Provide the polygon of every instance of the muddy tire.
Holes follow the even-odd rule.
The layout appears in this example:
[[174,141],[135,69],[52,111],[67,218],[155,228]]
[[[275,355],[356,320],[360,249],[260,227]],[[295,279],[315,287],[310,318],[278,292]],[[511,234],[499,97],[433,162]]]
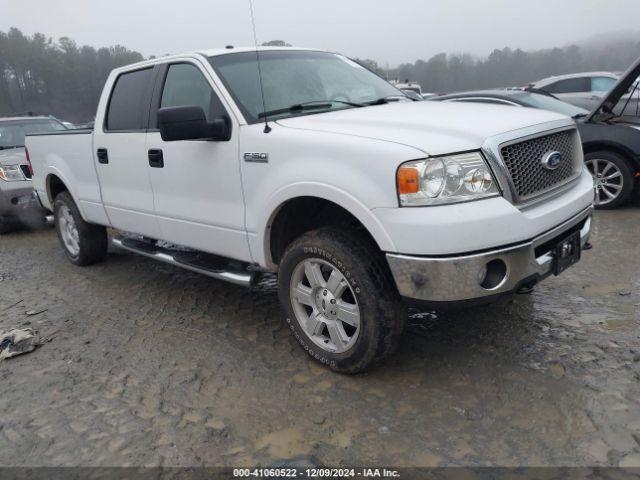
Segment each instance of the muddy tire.
[[88,223],[83,220],[77,207],[71,196],[68,192],[63,192],[56,196],[54,203],[54,223],[59,240],[68,259],[77,266],[85,266],[97,263],[106,259],[108,248],[108,239],[105,227]]
[[362,372],[394,351],[399,343],[406,321],[406,312],[396,288],[383,255],[367,237],[355,231],[345,231],[334,228],[323,228],[303,234],[286,249],[281,261],[278,282],[279,298],[285,313],[286,321],[300,345],[317,361],[338,372],[351,374]]
[[614,209],[626,203],[630,198],[634,188],[634,174],[630,163],[622,156],[614,152],[605,150],[603,151],[590,152],[585,155],[585,163],[595,181],[595,208],[600,209]]

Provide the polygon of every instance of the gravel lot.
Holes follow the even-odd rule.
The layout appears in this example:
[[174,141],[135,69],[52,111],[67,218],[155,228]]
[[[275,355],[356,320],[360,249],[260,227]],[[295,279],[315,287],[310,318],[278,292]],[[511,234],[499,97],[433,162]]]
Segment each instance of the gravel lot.
[[390,361],[367,374],[351,377],[333,374],[306,358],[281,320],[276,296],[268,279],[258,289],[246,290],[115,250],[105,264],[82,269],[67,263],[53,231],[17,233],[0,237],[0,330],[29,325],[53,339],[33,352],[0,363],[0,464],[14,466],[235,465],[273,464],[282,459],[301,458],[324,465],[432,466],[437,465],[640,465],[640,254],[640,210],[637,206],[596,214],[594,249],[584,253],[582,262],[559,277],[549,278],[531,294],[512,297],[491,306],[438,315],[412,313],[400,351]]

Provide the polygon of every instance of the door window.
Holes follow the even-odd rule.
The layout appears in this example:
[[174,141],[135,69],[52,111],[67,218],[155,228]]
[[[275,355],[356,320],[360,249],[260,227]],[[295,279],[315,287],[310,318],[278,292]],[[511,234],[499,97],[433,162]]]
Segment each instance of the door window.
[[561,80],[542,88],[547,91],[553,94],[578,93],[582,93],[590,91],[590,85],[589,78],[585,77],[581,78],[576,78]]
[[171,64],[168,69],[162,94],[160,107],[197,106],[202,108],[208,121],[218,118],[225,115],[225,111],[219,99],[202,73],[196,66],[188,63]]
[[107,131],[134,131],[146,129],[146,125],[148,116],[149,98],[149,89],[153,68],[148,68],[122,74],[117,78],[112,91],[107,112],[105,126]]
[[607,92],[613,87],[617,80],[613,78],[607,77],[591,77],[591,92]]

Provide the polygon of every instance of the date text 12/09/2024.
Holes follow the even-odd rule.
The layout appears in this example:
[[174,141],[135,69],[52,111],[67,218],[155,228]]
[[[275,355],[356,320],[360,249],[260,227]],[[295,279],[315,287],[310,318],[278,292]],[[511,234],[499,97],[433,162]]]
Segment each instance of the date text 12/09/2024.
[[258,468],[254,469],[233,469],[233,478],[251,477],[260,478],[354,478],[399,478],[400,474],[397,470],[382,468],[307,468],[303,469],[293,468]]

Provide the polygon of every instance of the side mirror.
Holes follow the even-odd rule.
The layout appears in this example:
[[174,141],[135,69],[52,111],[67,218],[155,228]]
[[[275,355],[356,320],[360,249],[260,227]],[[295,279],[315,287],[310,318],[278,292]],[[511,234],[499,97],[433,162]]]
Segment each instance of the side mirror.
[[203,109],[198,106],[181,106],[179,107],[166,107],[158,110],[158,126],[163,141],[199,140],[228,141],[231,137],[231,126],[228,118],[220,117],[208,123]]

